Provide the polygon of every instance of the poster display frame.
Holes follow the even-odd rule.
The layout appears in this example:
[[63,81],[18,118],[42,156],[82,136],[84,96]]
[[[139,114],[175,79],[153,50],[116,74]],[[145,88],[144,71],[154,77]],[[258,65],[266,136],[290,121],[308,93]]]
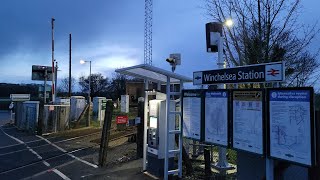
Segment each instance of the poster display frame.
[[[261,88],[255,88],[251,89],[231,89],[230,92],[230,112],[229,110],[230,118],[230,127],[229,125],[230,137],[229,139],[230,143],[230,147],[235,150],[252,154],[264,157],[266,156],[266,131],[267,133],[266,126],[266,100],[265,96],[266,94],[265,89]],[[233,126],[234,120],[234,116],[233,112],[234,108],[233,106],[234,96],[233,98],[234,92],[238,92],[241,91],[261,91],[262,101],[262,138],[262,154],[253,152],[238,148],[234,147],[233,141],[234,139],[234,134],[233,130],[234,124]]]
[[[293,87],[291,88],[271,88],[267,89],[266,94],[266,109],[268,113],[266,113],[266,121],[267,125],[266,126],[268,135],[267,138],[267,142],[268,146],[267,151],[267,156],[270,158],[277,160],[285,161],[290,163],[293,164],[305,167],[312,167],[316,164],[315,160],[316,156],[315,141],[315,130],[316,124],[315,120],[314,99],[314,91],[313,87]],[[311,161],[311,165],[304,164],[299,162],[293,161],[286,159],[278,157],[271,156],[271,147],[270,140],[271,136],[270,131],[270,118],[270,91],[275,91],[273,90],[280,91],[301,91],[299,90],[305,91],[309,91],[310,95],[310,136],[311,140],[310,138]]]
[[[181,107],[181,129],[182,137],[193,140],[202,142],[204,137],[204,130],[203,132],[204,124],[204,95],[204,89],[184,89],[182,90]],[[183,95],[186,93],[195,93],[199,94],[200,102],[200,135],[199,139],[187,136],[186,136],[183,134],[184,130],[184,125],[183,108],[184,110],[183,104],[185,96],[186,97],[190,97]]]
[[[230,121],[231,113],[230,115],[231,109],[230,105],[231,99],[231,94],[229,89],[206,89],[203,93],[203,102],[204,106],[203,113],[204,114],[203,117],[203,142],[207,143],[205,144],[215,145],[221,147],[229,148],[230,146],[230,138],[232,135],[231,131],[230,130]],[[220,144],[218,143],[210,142],[206,140],[206,116],[205,112],[206,108],[206,93],[208,92],[226,92],[227,94],[227,145]]]

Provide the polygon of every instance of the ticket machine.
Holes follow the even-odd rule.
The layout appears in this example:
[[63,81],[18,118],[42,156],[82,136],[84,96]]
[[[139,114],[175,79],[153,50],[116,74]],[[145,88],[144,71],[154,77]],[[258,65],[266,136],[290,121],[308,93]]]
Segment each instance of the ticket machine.
[[[147,171],[152,174],[158,177],[163,177],[164,168],[165,148],[165,133],[167,133],[166,120],[167,122],[166,113],[166,100],[155,99],[149,101],[149,126],[147,134]],[[174,149],[176,145],[175,144],[175,139],[174,134],[168,134],[168,139],[169,143],[168,149]],[[170,130],[175,128],[175,115],[170,115],[168,121]],[[172,169],[173,164],[174,160],[174,154],[169,154],[169,169]],[[175,111],[175,101],[172,100],[170,105],[171,109],[170,111]]]

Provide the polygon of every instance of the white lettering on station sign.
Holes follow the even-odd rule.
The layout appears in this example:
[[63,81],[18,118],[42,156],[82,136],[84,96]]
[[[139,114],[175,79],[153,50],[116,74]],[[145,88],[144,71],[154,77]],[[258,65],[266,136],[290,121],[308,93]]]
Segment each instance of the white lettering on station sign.
[[255,65],[245,66],[233,68],[219,69],[217,70],[199,71],[193,73],[193,84],[196,85],[214,84],[225,83],[241,83],[264,82],[279,82],[284,81],[285,76],[284,75],[284,64],[281,62],[277,62],[275,63],[261,64]]

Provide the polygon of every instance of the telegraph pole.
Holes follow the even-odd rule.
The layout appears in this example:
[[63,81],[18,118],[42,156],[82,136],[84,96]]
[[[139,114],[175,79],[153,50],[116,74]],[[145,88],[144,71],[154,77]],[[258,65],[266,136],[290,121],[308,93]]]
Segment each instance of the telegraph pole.
[[45,66],[45,75],[44,79],[45,77],[44,82],[44,95],[43,93],[44,97],[44,104],[46,104],[46,91],[47,77],[48,77],[47,73],[47,69]]
[[53,18],[51,19],[52,31],[52,101],[54,104],[55,100],[55,72],[54,57],[54,23],[55,19]]
[[71,32],[69,35],[69,97],[71,97],[71,41],[72,43]]

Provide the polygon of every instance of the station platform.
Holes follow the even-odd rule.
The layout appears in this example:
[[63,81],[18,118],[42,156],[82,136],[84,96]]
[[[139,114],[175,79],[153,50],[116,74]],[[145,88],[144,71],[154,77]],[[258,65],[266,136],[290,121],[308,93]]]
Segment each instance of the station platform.
[[147,175],[142,172],[142,159],[137,159],[139,160],[135,160],[127,162],[111,168],[99,168],[90,174],[89,173],[86,177],[82,177],[83,179],[98,180],[108,179],[109,180],[120,180],[118,179],[125,180],[150,180],[157,179],[151,177]]

